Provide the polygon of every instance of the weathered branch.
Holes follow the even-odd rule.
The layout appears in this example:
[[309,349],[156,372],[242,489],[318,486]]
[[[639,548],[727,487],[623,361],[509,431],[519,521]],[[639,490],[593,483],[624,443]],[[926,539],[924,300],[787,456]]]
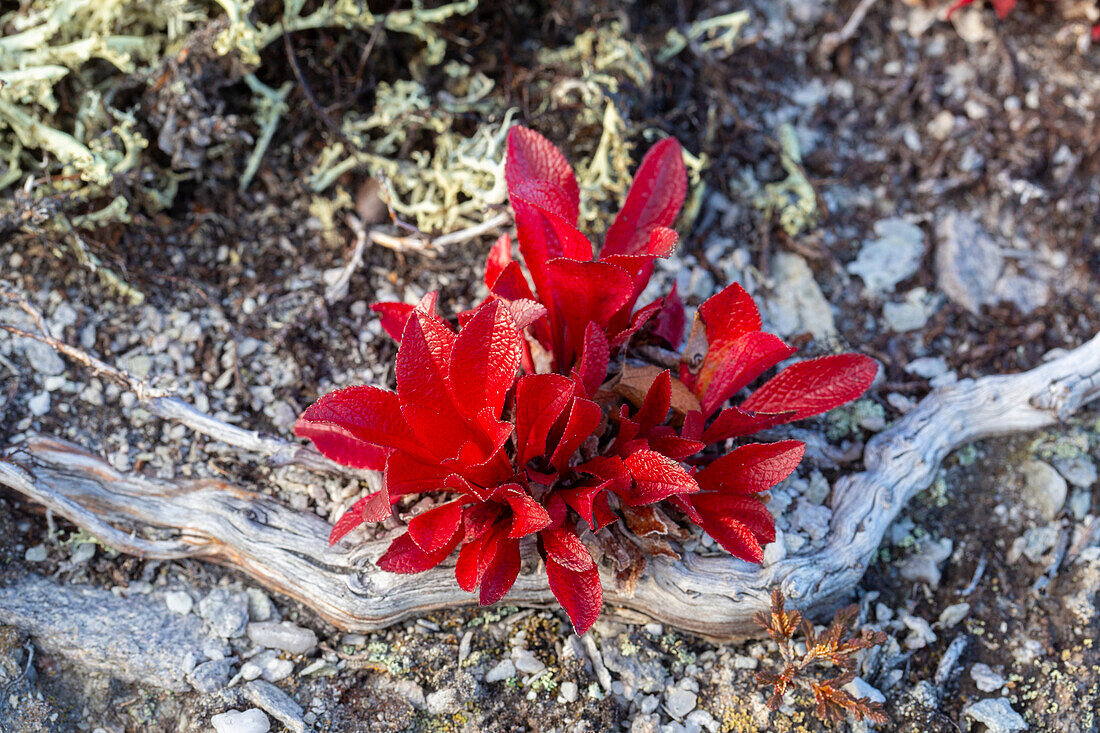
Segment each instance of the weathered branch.
[[[811,554],[791,556],[764,569],[724,556],[687,555],[679,563],[656,557],[632,595],[607,591],[608,613],[620,617],[653,619],[709,637],[734,638],[760,633],[751,620],[754,613],[768,608],[770,587],[779,584],[785,595],[810,614],[831,612],[857,584],[889,524],[913,495],[930,485],[942,460],[958,446],[984,437],[1047,427],[1067,417],[1100,394],[1100,335],[1079,348],[1024,374],[967,380],[935,391],[892,427],[869,442],[865,456],[866,471],[840,480],[834,488],[832,523],[826,546]],[[70,444],[38,436],[9,451],[0,465],[0,483],[47,505],[110,544],[118,543],[120,532],[130,538],[128,551],[143,551],[137,542],[153,542],[147,553],[159,557],[200,557],[242,571],[268,587],[300,601],[340,628],[361,631],[376,629],[427,611],[473,603],[473,597],[457,589],[450,564],[413,577],[380,572],[373,564],[388,545],[389,537],[375,536],[355,545],[326,546],[330,525],[311,513],[297,512],[265,496],[213,480],[169,482],[116,471],[104,461]],[[554,602],[541,573],[522,574],[507,599],[514,604],[539,606]]]

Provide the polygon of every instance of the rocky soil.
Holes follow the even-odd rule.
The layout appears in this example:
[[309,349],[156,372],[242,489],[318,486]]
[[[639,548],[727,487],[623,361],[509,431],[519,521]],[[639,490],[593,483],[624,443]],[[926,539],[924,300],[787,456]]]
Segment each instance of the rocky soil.
[[[484,4],[464,31],[482,26],[479,44],[447,52],[493,79],[499,105],[559,143],[571,160],[586,161],[597,151],[601,131],[584,122],[583,103],[547,90],[578,71],[537,51],[573,49],[579,29],[601,29],[636,51],[655,76],[639,86],[629,60],[603,69],[618,85],[612,97],[642,151],[648,127],[676,135],[701,160],[698,199],[681,226],[681,249],[656,273],[654,292],[676,285],[691,308],[728,282],[739,281],[759,299],[769,328],[811,354],[858,349],[881,360],[884,375],[865,399],[800,427],[835,448],[839,461],[810,460],[771,497],[780,532],[764,562],[812,550],[829,529],[831,487],[839,475],[860,468],[861,447],[933,389],[967,377],[1028,369],[1100,331],[1100,50],[1080,41],[1087,25],[1072,2],[1025,4],[1003,22],[979,4],[944,22],[942,12],[892,1],[876,3],[850,40],[823,54],[821,39],[846,24],[857,2],[754,2],[732,52],[691,46],[665,59],[666,31],[742,8],[725,3],[555,4],[555,8]],[[352,731],[866,731],[865,723],[823,724],[804,694],[790,694],[770,716],[753,675],[779,663],[771,642],[714,643],[659,626],[602,620],[581,640],[560,612],[507,606],[442,611],[371,634],[345,634],[250,580],[197,561],[161,562],[122,555],[15,494],[0,492],[0,731],[185,732]],[[289,438],[295,416],[320,393],[356,382],[391,385],[393,349],[367,305],[439,289],[447,309],[469,305],[483,295],[477,271],[496,231],[444,248],[433,257],[370,244],[344,296],[324,298],[355,239],[339,218],[326,217],[305,180],[314,155],[334,134],[299,84],[252,188],[236,191],[250,136],[228,136],[202,175],[188,175],[172,208],[87,233],[88,246],[145,297],[137,306],[82,265],[50,229],[26,227],[0,243],[0,279],[44,312],[51,333],[228,422]],[[888,642],[861,657],[854,692],[885,701],[890,731],[1100,731],[1100,613],[1100,413],[1091,410],[1050,431],[982,442],[959,450],[892,526],[856,594],[861,627],[887,632]],[[116,468],[164,477],[218,477],[271,494],[331,520],[355,497],[359,484],[294,468],[272,469],[259,459],[153,417],[127,392],[39,343],[0,333],[0,445],[15,448],[33,431],[64,437],[106,457]],[[303,77],[335,115],[327,84],[369,40],[365,35],[346,49],[319,32]],[[106,626],[141,641],[132,655],[87,641],[86,615],[106,610]],[[400,74],[408,43],[382,37],[375,82]],[[249,119],[249,98],[240,83],[219,88],[221,114]],[[28,314],[0,301],[0,323],[33,330]],[[453,118],[465,135],[490,122],[474,108]],[[341,180],[344,192],[363,192],[368,172],[356,169]],[[158,646],[180,654],[121,668],[114,660],[156,655]],[[268,85],[296,80],[290,69],[267,63]],[[153,133],[161,123],[160,97],[141,108]]]

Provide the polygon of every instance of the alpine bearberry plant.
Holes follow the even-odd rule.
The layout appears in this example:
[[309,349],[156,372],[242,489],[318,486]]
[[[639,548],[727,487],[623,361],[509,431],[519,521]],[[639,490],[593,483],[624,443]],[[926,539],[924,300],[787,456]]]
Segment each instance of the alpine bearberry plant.
[[599,252],[577,228],[580,187],[560,150],[531,129],[513,128],[508,139],[506,178],[515,218],[520,259],[514,259],[511,238],[504,234],[491,249],[485,268],[486,300],[450,323],[438,314],[435,293],[415,304],[375,303],[385,329],[398,343],[395,392],[355,385],[323,396],[300,416],[295,433],[312,440],[323,454],[344,465],[384,471],[383,488],[359,501],[337,521],[330,540],[336,542],[362,523],[384,520],[405,497],[430,493],[442,502],[415,515],[376,564],[385,571],[416,574],[441,564],[457,550],[454,573],[461,589],[477,592],[482,605],[499,601],[515,583],[526,546],[541,557],[550,587],[580,635],[599,617],[603,594],[597,558],[605,561],[616,582],[631,588],[652,555],[680,558],[669,539],[687,539],[686,523],[698,525],[736,558],[761,563],[764,545],[775,540],[774,520],[760,495],[793,473],[805,450],[802,442],[749,443],[727,450],[728,442],[776,425],[818,414],[858,397],[868,388],[878,368],[872,359],[854,353],[795,362],[731,406],[751,383],[795,352],[778,338],[761,331],[761,318],[750,296],[738,284],[728,287],[699,306],[677,373],[638,363],[633,346],[646,341],[679,350],[685,330],[685,308],[675,292],[639,308],[635,307],[653,272],[655,259],[670,256],[678,239],[672,229],[688,188],[681,150],[672,138],[658,143],[647,154]]

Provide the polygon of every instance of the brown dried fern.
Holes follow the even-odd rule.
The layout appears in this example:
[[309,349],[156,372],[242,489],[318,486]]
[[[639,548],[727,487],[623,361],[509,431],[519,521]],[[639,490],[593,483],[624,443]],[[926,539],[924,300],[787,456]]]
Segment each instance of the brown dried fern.
[[[784,666],[779,673],[757,672],[757,684],[772,687],[772,694],[766,703],[772,712],[780,707],[785,694],[792,686],[811,692],[816,702],[814,713],[825,722],[839,722],[850,716],[880,724],[888,722],[882,703],[872,701],[868,698],[857,698],[841,688],[855,678],[856,654],[885,642],[887,635],[883,632],[864,629],[858,636],[850,636],[859,610],[856,604],[837,611],[829,627],[819,634],[811,623],[795,610],[787,611],[781,590],[774,588],[772,594],[772,607],[770,613],[759,612],[755,618],[778,646]],[[820,679],[813,674],[830,666],[836,668],[839,673],[832,677]],[[806,651],[801,651],[793,636],[800,627]]]

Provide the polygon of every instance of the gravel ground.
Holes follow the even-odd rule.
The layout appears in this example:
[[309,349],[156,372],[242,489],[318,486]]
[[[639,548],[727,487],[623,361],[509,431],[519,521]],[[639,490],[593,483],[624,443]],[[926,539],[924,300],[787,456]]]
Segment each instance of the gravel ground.
[[[768,327],[814,355],[852,348],[880,359],[885,376],[865,399],[798,427],[841,459],[811,458],[771,496],[780,534],[764,562],[814,550],[829,527],[831,484],[860,465],[861,448],[932,389],[966,377],[1032,368],[1051,352],[1083,343],[1100,325],[1100,54],[1079,47],[1074,3],[1020,9],[1002,23],[988,9],[970,8],[948,24],[926,8],[877,3],[851,40],[823,59],[820,38],[844,24],[857,4],[791,1],[752,4],[740,47],[729,57],[689,50],[659,65],[648,89],[637,89],[620,69],[621,108],[636,131],[655,125],[705,157],[703,194],[676,256],[658,268],[654,289],[677,285],[691,308],[728,282],[739,281],[760,300]],[[198,628],[186,691],[170,691],[36,647],[29,622],[0,627],[0,731],[20,731],[388,731],[807,731],[868,729],[855,721],[830,726],[813,717],[811,700],[792,693],[770,718],[753,674],[779,661],[770,641],[717,644],[659,626],[600,621],[582,641],[559,612],[507,606],[439,612],[371,634],[344,634],[248,579],[196,561],[164,562],[125,557],[13,495],[0,493],[0,578],[12,588],[35,575],[149,604]],[[446,310],[480,299],[478,269],[492,236],[448,247],[435,258],[370,246],[344,297],[328,304],[321,295],[348,254],[349,232],[325,226],[301,172],[328,131],[303,95],[294,95],[296,118],[277,133],[253,191],[238,195],[231,169],[191,180],[171,210],[98,231],[88,243],[147,298],[138,306],[121,299],[44,232],[20,232],[0,244],[0,278],[43,310],[52,333],[229,422],[289,438],[295,416],[319,394],[354,382],[391,385],[393,348],[367,307],[373,300],[412,299],[438,288]],[[950,456],[934,484],[897,518],[856,593],[862,627],[887,632],[888,642],[861,657],[854,691],[886,702],[890,731],[1098,731],[1100,702],[1098,492],[1100,413],[1085,412],[1055,430],[969,445]],[[354,498],[358,485],[293,468],[271,469],[260,460],[149,415],[133,396],[38,344],[0,334],[0,444],[17,446],[30,431],[62,436],[106,457],[117,468],[167,477],[216,477],[268,492],[296,508],[332,519]],[[550,72],[524,37],[523,14],[497,9],[511,65],[485,66],[505,100],[579,162],[594,152],[599,136],[581,126],[576,105],[540,106],[519,91]],[[651,59],[663,48],[665,29],[738,8],[640,5],[619,16],[601,4],[565,4],[533,33],[544,48],[570,48],[575,29],[627,21],[617,32]],[[797,176],[783,168],[780,149],[793,140],[803,161]],[[0,307],[0,323],[33,326],[17,307]],[[228,88],[223,104],[246,117],[248,98]],[[401,67],[402,45],[382,42],[393,68]],[[685,548],[715,553],[706,537]],[[815,195],[799,199],[800,179]]]

